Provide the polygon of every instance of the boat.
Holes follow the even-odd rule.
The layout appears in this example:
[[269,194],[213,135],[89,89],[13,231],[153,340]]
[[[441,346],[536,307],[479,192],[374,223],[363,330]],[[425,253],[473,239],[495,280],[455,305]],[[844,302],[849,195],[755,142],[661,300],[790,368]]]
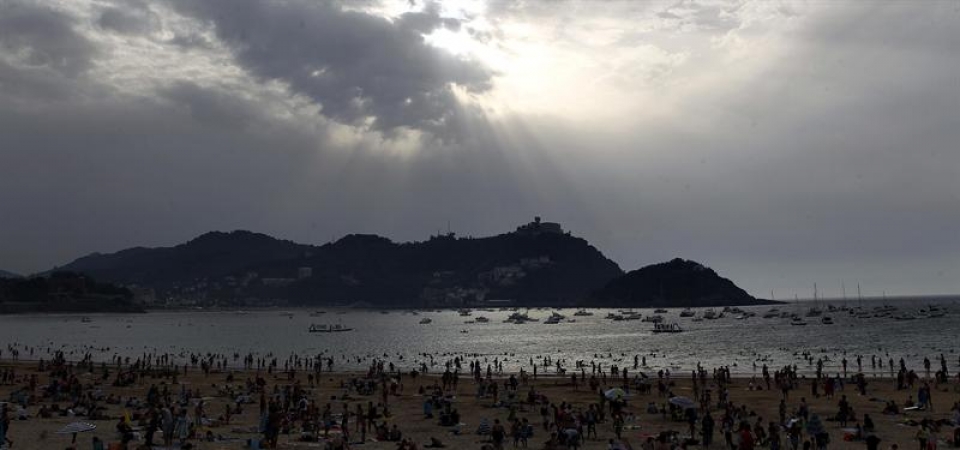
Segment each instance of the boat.
[[678,333],[683,331],[679,324],[674,322],[669,324],[661,323],[654,323],[653,333]]
[[592,316],[595,314],[591,312],[584,309],[580,309],[573,314],[575,316]]
[[667,314],[668,312],[668,310],[663,308],[658,308],[654,310],[655,315],[656,314]]
[[553,312],[549,318],[552,319],[556,319],[561,320],[566,319],[566,316],[563,315],[557,312]]
[[682,311],[681,310],[680,317],[692,317],[696,314],[695,313],[692,309],[688,308]]
[[794,316],[791,320],[791,325],[798,326],[803,326],[807,325],[807,322],[802,318],[798,316]]
[[89,317],[87,316],[85,316],[81,318],[81,322],[84,323],[88,323],[92,322],[92,319]]
[[727,313],[737,315],[742,315],[746,313],[746,311],[745,311],[739,307],[735,306],[731,306],[733,307],[724,307],[722,311],[723,313]]
[[514,312],[503,322],[508,323],[520,324],[528,322],[536,322],[540,320],[532,318],[526,313]]
[[474,321],[477,323],[487,323],[491,320],[490,319],[484,316],[477,316]]
[[335,324],[331,325],[327,324],[311,324],[308,331],[312,333],[319,332],[342,332],[351,331],[354,329],[352,328],[345,327],[340,324]]
[[309,313],[309,316],[312,317],[318,317],[324,314],[326,314],[326,311],[316,311]]
[[717,313],[712,309],[707,309],[703,314],[703,318],[709,320],[713,320],[718,318]]
[[650,316],[645,317],[641,320],[644,322],[651,322],[657,324],[661,324],[664,320],[663,316],[659,315],[652,315]]
[[825,325],[830,325],[834,324],[832,317],[828,316],[823,316],[821,319],[821,323]]
[[816,283],[814,283],[814,301],[815,305],[809,308],[806,314],[806,317],[821,317],[823,314],[823,310],[818,306],[819,304],[818,288]]
[[431,318],[423,317],[419,322],[419,324],[428,324],[432,323],[432,319]]
[[560,323],[562,319],[559,318],[555,316],[550,316],[552,317],[549,317],[542,322],[545,324],[556,324]]
[[457,311],[460,316],[464,316],[464,317],[473,315],[472,314],[472,312],[470,309],[462,308],[464,309],[460,309]]

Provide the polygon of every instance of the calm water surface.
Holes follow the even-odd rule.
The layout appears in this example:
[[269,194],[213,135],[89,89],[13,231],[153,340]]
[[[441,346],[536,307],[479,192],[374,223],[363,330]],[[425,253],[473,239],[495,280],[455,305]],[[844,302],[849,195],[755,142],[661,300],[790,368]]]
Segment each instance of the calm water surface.
[[[832,301],[833,306],[862,306],[868,309],[885,304],[899,307],[898,315],[936,304],[946,309],[946,317],[929,319],[856,318],[843,311],[828,313],[836,324],[823,326],[817,318],[808,318],[808,326],[791,326],[789,319],[759,317],[771,307],[744,307],[758,316],[738,321],[729,313],[724,319],[697,321],[679,317],[680,309],[671,309],[664,315],[667,322],[678,322],[685,332],[674,334],[653,334],[651,323],[636,321],[610,321],[603,316],[617,310],[593,309],[595,316],[573,317],[573,308],[559,311],[577,322],[551,325],[538,322],[519,325],[503,323],[510,311],[474,311],[472,317],[463,317],[454,311],[410,313],[329,309],[327,313],[311,318],[309,310],[273,310],[249,312],[155,312],[132,315],[90,315],[91,322],[82,322],[79,315],[0,316],[0,340],[4,358],[9,358],[8,344],[33,347],[33,354],[21,349],[21,359],[49,358],[52,349],[61,349],[76,356],[91,350],[97,360],[108,360],[115,354],[136,358],[146,352],[174,353],[181,362],[188,352],[205,353],[275,355],[283,359],[292,353],[301,355],[332,354],[353,357],[337,360],[336,369],[357,369],[367,366],[369,358],[357,363],[356,358],[385,357],[403,367],[416,367],[424,352],[432,354],[438,364],[452,354],[479,354],[481,359],[506,358],[505,369],[512,370],[528,365],[530,358],[549,355],[554,359],[603,361],[607,364],[626,358],[623,365],[632,366],[633,354],[646,355],[649,370],[665,369],[689,371],[699,362],[708,367],[728,364],[735,373],[753,373],[755,364],[776,367],[795,363],[802,372],[813,369],[795,354],[803,350],[831,359],[827,367],[837,367],[845,351],[853,369],[855,355],[864,354],[864,369],[870,371],[870,355],[905,359],[910,367],[919,369],[925,355],[938,367],[936,357],[944,353],[952,372],[956,372],[960,350],[960,297],[940,297],[932,300]],[[355,330],[341,333],[308,333],[310,323],[340,323]],[[811,303],[779,305],[781,311],[804,313]],[[545,319],[552,310],[529,310],[530,317]],[[481,315],[488,317],[491,323],[463,323]],[[432,319],[432,324],[418,324],[423,317]],[[639,309],[645,317],[653,310]]]

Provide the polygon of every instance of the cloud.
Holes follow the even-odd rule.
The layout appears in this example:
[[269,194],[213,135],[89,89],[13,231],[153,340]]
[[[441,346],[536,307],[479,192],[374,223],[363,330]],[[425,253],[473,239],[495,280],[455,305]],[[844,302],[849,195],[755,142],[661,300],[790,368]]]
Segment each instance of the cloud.
[[477,93],[489,90],[493,74],[478,62],[462,59],[424,43],[423,35],[442,27],[459,27],[458,21],[441,18],[435,9],[406,13],[393,20],[360,12],[341,9],[336,3],[297,1],[283,2],[223,1],[199,2],[186,1],[175,3],[177,12],[213,23],[218,37],[230,47],[242,67],[261,80],[284,82],[295,92],[309,97],[321,105],[323,115],[344,123],[383,132],[401,128],[418,129],[442,136],[447,135],[461,108],[456,89]]
[[[449,223],[461,234],[484,235],[506,231],[537,214],[562,223],[629,269],[679,256],[702,260],[757,294],[806,292],[813,282],[841,277],[896,292],[945,292],[957,289],[960,155],[954,148],[960,139],[956,11],[951,3],[876,8],[862,3],[801,4],[597,3],[498,2],[461,15],[430,4],[393,14],[365,10],[371,3],[156,0],[148,2],[0,2],[0,267],[20,272],[43,270],[91,251],[111,251],[134,245],[173,245],[211,229],[248,228],[304,242],[321,243],[350,232],[378,233],[400,240],[421,239]],[[468,41],[456,56],[422,37],[439,31]]]
[[0,48],[5,58],[30,67],[50,68],[66,75],[77,75],[88,69],[99,49],[75,29],[75,19],[50,7],[32,2],[12,0],[0,3]]
[[131,1],[116,7],[108,7],[101,12],[97,22],[100,27],[123,34],[146,34],[156,31],[160,26],[160,17],[150,9],[148,4]]

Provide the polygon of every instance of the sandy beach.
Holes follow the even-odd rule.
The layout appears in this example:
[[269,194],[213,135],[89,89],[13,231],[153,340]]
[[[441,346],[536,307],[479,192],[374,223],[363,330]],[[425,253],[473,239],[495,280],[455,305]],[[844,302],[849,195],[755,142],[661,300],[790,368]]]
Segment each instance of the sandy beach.
[[[77,434],[78,449],[91,448],[94,435],[103,441],[105,449],[122,440],[117,425],[126,416],[135,431],[128,448],[141,448],[149,420],[142,417],[147,410],[144,404],[151,386],[168,391],[174,402],[188,397],[185,408],[190,422],[196,421],[197,406],[202,400],[205,419],[186,442],[199,449],[248,449],[248,440],[259,440],[264,436],[257,432],[260,421],[260,389],[266,399],[284,395],[284,387],[299,388],[304,398],[323,409],[328,403],[337,423],[344,406],[349,413],[349,448],[398,449],[399,442],[376,439],[376,431],[371,427],[362,442],[353,415],[358,405],[379,404],[386,398],[389,416],[375,419],[391,428],[395,425],[403,437],[423,448],[434,437],[451,449],[479,449],[491,442],[490,436],[477,434],[478,426],[499,420],[506,429],[505,448],[513,446],[508,418],[527,419],[533,431],[528,448],[545,448],[555,426],[544,429],[541,413],[548,410],[552,422],[554,414],[548,405],[569,405],[572,411],[587,411],[613,388],[620,387],[620,379],[608,378],[593,391],[589,387],[590,367],[574,387],[570,376],[517,377],[517,391],[512,397],[502,387],[495,397],[490,391],[478,398],[478,385],[470,375],[460,374],[456,388],[450,387],[439,396],[437,406],[447,401],[460,413],[459,426],[440,426],[441,407],[433,408],[433,418],[425,417],[424,404],[442,383],[441,374],[413,375],[404,372],[395,386],[386,383],[386,378],[369,378],[370,392],[345,387],[353,380],[359,383],[368,378],[366,373],[322,372],[317,383],[312,372],[283,373],[252,370],[211,371],[207,374],[198,368],[178,369],[177,378],[145,374],[116,387],[117,369],[111,366],[106,379],[98,362],[91,368],[62,370],[60,379],[76,378],[84,394],[95,393],[104,418],[94,419],[49,411],[49,418],[40,418],[41,407],[48,411],[54,404],[62,411],[73,405],[68,395],[57,401],[42,393],[52,383],[51,371],[40,371],[38,362],[0,362],[0,373],[13,374],[0,388],[0,399],[5,400],[10,421],[8,437],[16,449],[57,449],[69,447],[72,435],[56,433],[69,423],[80,421],[97,425],[95,430]],[[819,415],[830,437],[829,448],[865,448],[865,442],[843,438],[857,422],[848,422],[847,431],[837,422],[827,419],[837,414],[840,395],[845,395],[859,420],[869,413],[883,449],[897,443],[901,449],[917,448],[917,422],[927,418],[936,421],[954,421],[952,408],[960,397],[960,386],[956,379],[931,387],[933,410],[907,410],[895,415],[884,414],[885,400],[894,400],[901,408],[910,398],[916,401],[919,382],[911,389],[896,390],[894,378],[868,378],[867,395],[860,395],[851,383],[832,397],[814,397],[808,380],[801,377],[785,401],[788,422],[804,397],[811,414]],[[640,448],[644,440],[664,432],[676,432],[678,446],[691,436],[685,416],[660,412],[669,405],[667,393],[659,393],[657,374],[649,375],[650,392],[638,392],[631,378],[629,392],[605,396],[609,399],[624,399],[621,440],[616,439],[614,420],[609,413],[596,427],[596,434],[583,439],[580,449],[608,449],[610,444]],[[733,378],[728,385],[728,400],[738,411],[740,421],[767,426],[770,421],[778,422],[782,392],[775,388],[768,391],[762,379]],[[708,376],[704,388],[712,390],[709,411],[716,422],[712,448],[725,448],[721,419],[725,411],[717,408],[719,385]],[[325,449],[325,442],[302,442],[299,427],[279,435],[277,448]],[[697,399],[690,373],[663,381],[669,394]],[[954,426],[940,426],[938,434],[941,446],[952,445]],[[237,397],[250,402],[242,405],[242,412],[233,411],[228,425],[223,417],[228,407],[235,409]],[[18,418],[18,399],[27,402],[25,421]],[[509,385],[509,374],[492,376],[499,386]],[[153,438],[156,448],[162,448],[162,431]],[[790,447],[784,432],[781,449]],[[699,441],[701,424],[698,419],[695,438]],[[256,378],[261,377],[262,389],[257,387]],[[658,412],[647,411],[651,403]],[[535,403],[528,403],[533,390]]]

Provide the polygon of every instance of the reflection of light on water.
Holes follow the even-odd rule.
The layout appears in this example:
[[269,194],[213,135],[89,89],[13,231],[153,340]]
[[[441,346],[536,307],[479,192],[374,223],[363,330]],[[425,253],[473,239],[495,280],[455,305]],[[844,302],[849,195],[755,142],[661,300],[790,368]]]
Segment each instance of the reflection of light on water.
[[[144,315],[93,316],[95,321],[107,324],[136,324],[129,329],[124,326],[94,327],[74,319],[64,321],[64,316],[0,317],[0,341],[41,347],[40,357],[46,357],[46,346],[78,352],[91,351],[98,360],[109,360],[114,353],[135,358],[152,351],[170,352],[182,361],[190,352],[205,353],[273,355],[283,360],[293,352],[305,357],[335,351],[351,356],[370,357],[388,355],[388,360],[408,369],[423,359],[417,353],[433,353],[439,365],[447,358],[440,353],[479,354],[478,360],[506,357],[505,369],[514,370],[540,355],[566,359],[569,368],[578,360],[589,362],[595,353],[604,353],[603,366],[613,363],[631,368],[633,354],[647,355],[648,371],[672,366],[687,373],[698,361],[708,368],[723,364],[740,373],[753,373],[753,363],[768,365],[771,370],[794,363],[801,372],[812,372],[814,367],[792,355],[795,351],[810,350],[828,360],[833,372],[847,349],[849,361],[861,353],[868,362],[871,355],[884,356],[887,350],[896,361],[903,356],[911,367],[917,368],[925,355],[932,359],[943,352],[954,364],[958,350],[952,330],[960,328],[960,309],[954,307],[945,318],[910,322],[837,316],[837,325],[810,324],[802,330],[789,326],[788,319],[724,319],[694,323],[675,317],[678,311],[671,311],[669,320],[681,322],[688,331],[674,335],[651,335],[650,324],[635,322],[614,322],[603,319],[604,313],[578,319],[577,323],[512,325],[502,323],[508,311],[484,312],[492,323],[465,325],[455,311],[422,313],[434,320],[430,327],[418,326],[419,317],[409,314],[381,314],[374,312],[338,311],[337,320],[356,329],[352,332],[310,336],[305,330],[316,318],[309,317],[310,310],[295,311],[292,319],[272,311],[237,314],[231,312],[151,313]],[[364,369],[370,361],[343,360],[337,356],[335,369]],[[530,311],[533,316],[544,318],[549,311]],[[111,350],[99,352],[100,342]]]

